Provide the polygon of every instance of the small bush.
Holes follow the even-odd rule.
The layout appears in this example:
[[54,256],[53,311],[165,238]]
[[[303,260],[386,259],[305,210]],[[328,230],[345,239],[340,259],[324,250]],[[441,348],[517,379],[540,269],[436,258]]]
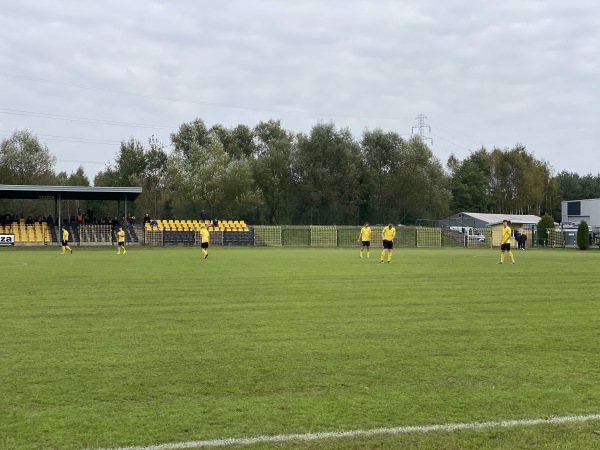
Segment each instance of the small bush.
[[590,247],[589,236],[589,229],[588,225],[586,221],[581,221],[578,228],[577,239],[577,244],[580,250],[585,250]]
[[538,225],[537,241],[538,245],[545,246],[547,241],[547,230],[553,230],[555,226],[553,217],[546,213],[542,217]]

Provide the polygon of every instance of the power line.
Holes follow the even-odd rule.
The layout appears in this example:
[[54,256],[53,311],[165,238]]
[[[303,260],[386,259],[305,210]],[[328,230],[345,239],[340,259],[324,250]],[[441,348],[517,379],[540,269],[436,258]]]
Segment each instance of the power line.
[[468,148],[455,143],[438,135],[434,133],[432,133],[432,135],[439,139],[440,139],[453,145],[464,150],[470,151],[472,150]]
[[123,90],[59,81],[21,75],[5,73],[0,73],[0,77],[57,85],[66,87],[105,92],[142,98],[153,99],[173,102],[195,104],[224,108],[233,109],[254,111],[273,112],[291,114],[297,114],[328,117],[363,118],[386,120],[409,120],[408,118],[388,117],[332,113],[320,113],[303,110],[296,110],[272,108],[250,106],[236,105],[224,103],[185,99],[147,94]]
[[23,116],[34,117],[58,120],[74,121],[86,123],[93,123],[126,127],[149,128],[170,130],[174,130],[178,128],[178,126],[156,125],[124,122],[100,119],[95,119],[82,117],[53,114],[4,108],[0,108],[0,114],[16,115]]
[[462,133],[456,131],[452,131],[438,126],[436,126],[436,129],[446,133],[449,134],[454,135],[463,139],[465,139],[477,144],[478,145],[482,145],[482,141],[475,138],[470,137]]
[[103,165],[107,165],[110,163],[104,162],[95,161],[81,160],[73,160],[61,159],[57,159],[57,162],[77,163],[84,164],[92,164]]
[[[36,136],[41,137],[48,140],[55,140],[68,142],[85,143],[107,145],[120,145],[121,141],[115,141],[100,139],[80,137],[66,136],[45,134],[35,133]],[[0,133],[6,134],[7,132],[10,137],[11,133],[12,132],[5,130],[0,130]]]

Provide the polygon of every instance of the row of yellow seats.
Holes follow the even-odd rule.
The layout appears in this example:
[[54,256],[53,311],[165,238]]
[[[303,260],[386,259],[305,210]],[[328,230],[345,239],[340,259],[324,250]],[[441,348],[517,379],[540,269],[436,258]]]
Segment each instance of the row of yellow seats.
[[45,241],[50,243],[50,239],[48,235],[45,239],[42,235],[24,235],[15,233],[15,242],[40,242],[40,243]]
[[[200,220],[176,220],[171,219],[167,220],[157,220],[157,224],[170,225],[178,225],[176,224],[185,225],[199,225],[203,224],[208,226],[212,225],[213,221],[209,220],[202,221]],[[219,226],[242,226],[242,227],[246,226],[245,221],[231,220],[218,220],[217,222]]]
[[30,229],[47,229],[47,225],[45,222],[42,224],[36,223],[32,225],[17,224],[2,226],[0,224],[0,229],[8,230],[13,229],[19,229],[23,230]]
[[[167,226],[160,225],[153,227],[147,223],[146,230],[171,231],[200,231],[200,225],[194,226],[171,226],[167,225]],[[249,228],[247,226],[243,227],[242,226],[236,227],[227,227],[223,226],[219,227],[208,226],[207,228],[209,232],[212,231],[249,231]]]
[[28,228],[12,227],[14,228],[8,227],[0,227],[0,233],[7,234],[21,234],[25,235],[29,234],[34,235],[41,235],[46,234],[49,232],[41,228],[34,228],[32,227]]

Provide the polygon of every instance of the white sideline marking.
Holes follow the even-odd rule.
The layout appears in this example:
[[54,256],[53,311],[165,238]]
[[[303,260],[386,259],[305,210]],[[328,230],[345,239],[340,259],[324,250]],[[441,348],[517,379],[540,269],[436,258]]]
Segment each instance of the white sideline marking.
[[542,419],[528,419],[484,422],[443,424],[420,426],[406,426],[365,430],[359,430],[281,435],[248,437],[244,438],[232,438],[208,440],[202,440],[173,443],[158,444],[146,446],[134,446],[99,450],[172,450],[202,447],[216,447],[230,445],[247,445],[261,443],[299,441],[306,441],[331,438],[337,438],[380,435],[390,435],[420,432],[444,431],[449,432],[457,430],[494,428],[524,426],[531,426],[541,424],[556,424],[572,422],[582,422],[592,420],[600,420],[600,413],[591,415],[556,417],[550,417]]
[[26,262],[13,262],[8,265],[4,265],[0,266],[0,268],[8,268],[23,267],[28,265],[28,263]]

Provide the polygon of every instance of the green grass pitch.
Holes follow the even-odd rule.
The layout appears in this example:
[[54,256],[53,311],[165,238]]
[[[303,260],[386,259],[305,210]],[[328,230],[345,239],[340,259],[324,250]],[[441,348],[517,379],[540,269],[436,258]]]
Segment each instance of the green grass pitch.
[[[515,252],[517,265],[498,265],[499,251],[456,249],[395,249],[392,264],[380,264],[378,249],[367,259],[358,259],[358,249],[240,248],[211,247],[209,259],[204,260],[199,248],[129,248],[126,255],[117,255],[115,248],[74,248],[74,254],[59,255],[59,248],[0,249],[0,449],[65,449],[110,448],[202,440],[391,427],[600,414],[600,303],[598,291],[600,251],[534,250]],[[410,448],[600,448],[600,420],[579,423],[407,434],[239,445],[230,448],[377,449]]]

